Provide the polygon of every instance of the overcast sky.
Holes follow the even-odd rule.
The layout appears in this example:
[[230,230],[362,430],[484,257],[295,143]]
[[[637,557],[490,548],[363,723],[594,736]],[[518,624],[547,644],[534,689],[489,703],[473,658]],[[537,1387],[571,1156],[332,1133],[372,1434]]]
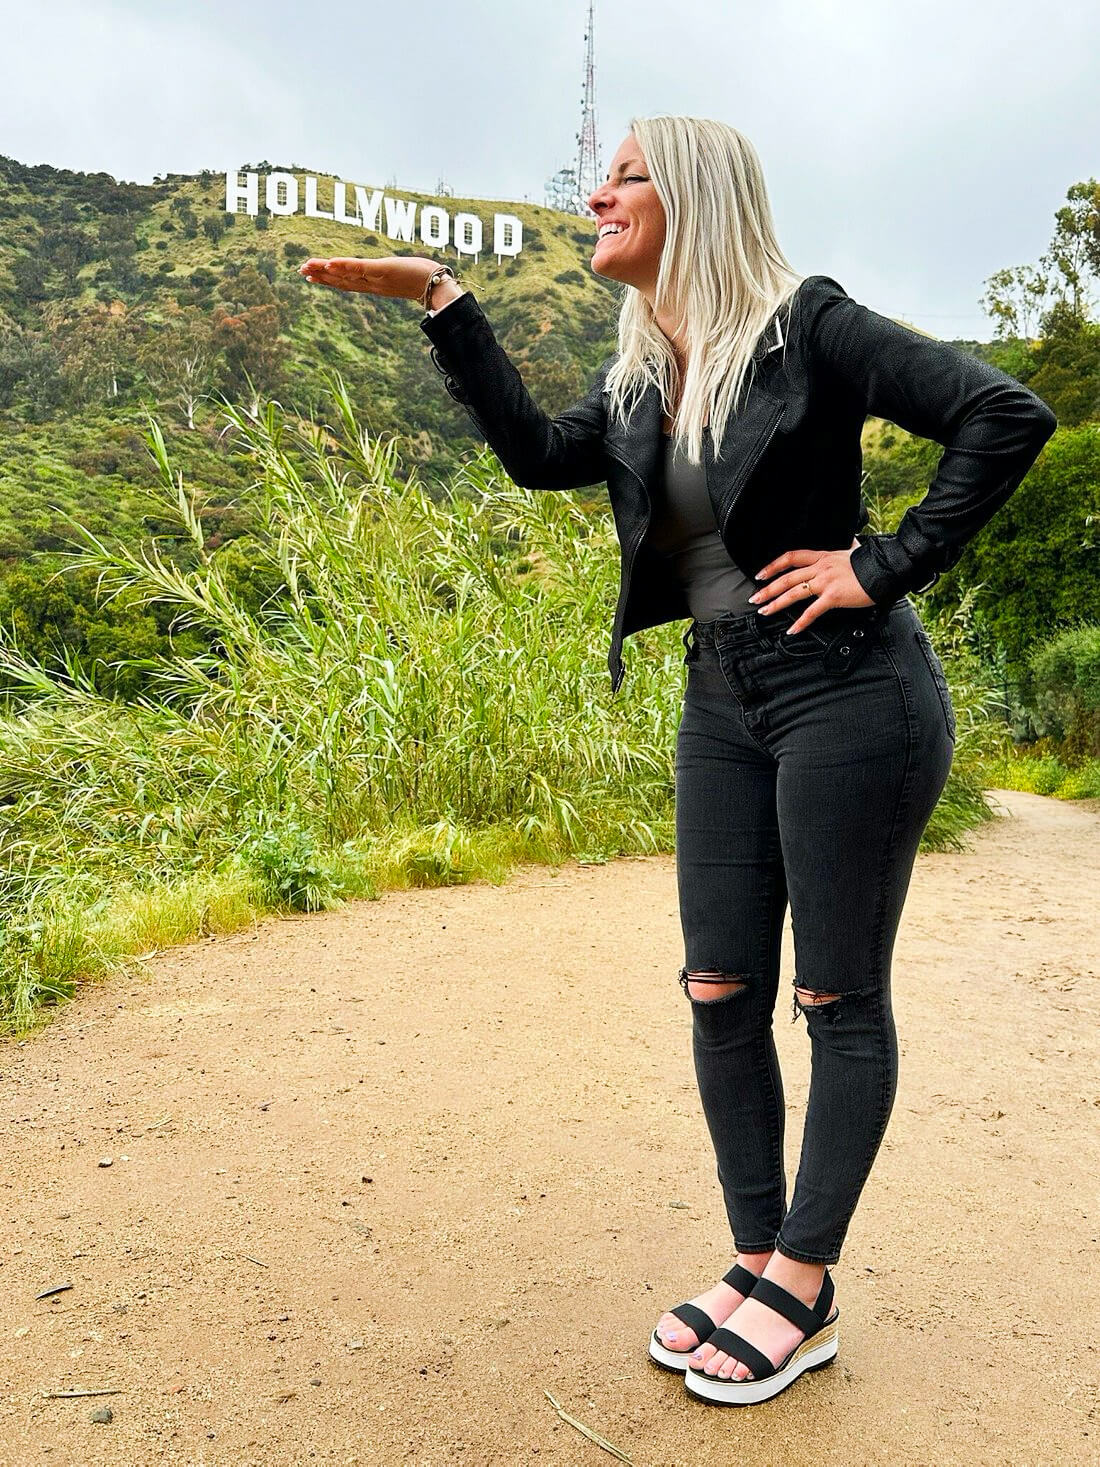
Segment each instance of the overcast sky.
[[[1100,173],[1100,7],[1094,0],[911,0],[772,0],[766,5],[711,0],[597,0],[594,26],[598,133],[604,172],[633,114],[682,113],[725,120],[749,136],[761,155],[783,250],[799,273],[829,273],[863,303],[945,337],[991,337],[993,327],[977,305],[987,277],[998,268],[1039,261],[1069,185]],[[65,0],[19,8],[9,1],[0,8],[0,154],[147,183],[157,174],[227,168],[265,158],[371,186],[434,192],[441,177],[455,194],[542,203],[546,179],[574,159],[581,115],[586,1],[466,0],[459,8],[336,0],[318,5],[249,0],[186,4],[171,0]]]

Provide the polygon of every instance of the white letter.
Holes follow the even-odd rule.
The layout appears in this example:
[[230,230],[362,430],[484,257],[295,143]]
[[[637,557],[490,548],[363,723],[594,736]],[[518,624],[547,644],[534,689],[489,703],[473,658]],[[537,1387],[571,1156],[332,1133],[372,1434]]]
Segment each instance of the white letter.
[[482,224],[478,216],[468,213],[459,213],[454,218],[453,226],[455,248],[460,253],[477,255],[482,249],[483,235]]
[[243,201],[247,215],[255,216],[258,212],[258,178],[256,172],[245,172],[246,184],[242,187],[240,183],[240,172],[236,170],[226,172],[226,199],[225,208],[227,212],[234,213],[240,212],[238,206]]
[[439,206],[423,205],[420,212],[420,238],[423,243],[432,248],[443,248],[449,243],[449,228],[447,211]]
[[[522,221],[516,215],[496,213],[494,217],[494,242],[493,249],[495,254],[517,256],[522,247]],[[508,235],[507,241],[504,234],[507,229]]]
[[334,220],[351,225],[359,225],[361,221],[358,215],[348,215],[346,211],[346,183],[339,181],[334,181]]
[[414,239],[413,231],[416,206],[412,202],[393,199],[387,196],[385,200],[386,208],[386,232],[389,238],[410,242]]
[[374,230],[378,228],[378,213],[383,195],[381,190],[375,190],[368,201],[366,190],[360,186],[355,186],[356,207],[361,219],[363,228]]
[[305,216],[333,220],[333,214],[321,211],[317,208],[317,179],[313,176],[307,176],[305,180]]
[[[267,210],[276,215],[292,215],[298,211],[298,181],[292,174],[276,171],[267,176],[265,198]],[[285,189],[285,199],[280,199],[280,188]]]

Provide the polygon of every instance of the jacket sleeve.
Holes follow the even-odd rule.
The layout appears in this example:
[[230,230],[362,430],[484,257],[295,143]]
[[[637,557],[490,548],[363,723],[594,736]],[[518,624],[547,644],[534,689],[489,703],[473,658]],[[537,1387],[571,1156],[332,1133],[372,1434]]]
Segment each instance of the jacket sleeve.
[[497,340],[475,296],[468,290],[436,313],[421,319],[419,326],[432,343],[431,358],[443,375],[450,395],[464,407],[481,436],[490,445],[514,483],[527,489],[571,489],[603,482],[608,475],[604,449],[605,411],[601,392],[610,357],[602,366],[584,398],[552,419],[535,404],[513,363]]
[[876,313],[853,300],[834,279],[819,277],[824,283],[821,302],[807,326],[813,370],[828,379],[834,391],[854,395],[866,413],[888,419],[908,431],[945,445],[933,480],[921,501],[906,511],[893,534],[864,534],[849,558],[854,575],[875,603],[889,603],[912,590],[926,590],[958,561],[967,543],[1015,491],[1058,424],[1055,415],[1039,396],[1007,374],[960,349]]

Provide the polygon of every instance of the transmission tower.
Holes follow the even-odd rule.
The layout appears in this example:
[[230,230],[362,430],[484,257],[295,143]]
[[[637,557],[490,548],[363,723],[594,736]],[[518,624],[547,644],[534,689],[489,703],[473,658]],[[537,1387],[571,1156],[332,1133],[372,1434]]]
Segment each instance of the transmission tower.
[[576,136],[577,150],[574,161],[558,170],[544,185],[545,206],[591,219],[591,214],[586,201],[602,180],[603,173],[596,128],[594,46],[593,22],[594,0],[589,0],[587,28],[585,34],[585,77],[581,129]]
[[594,0],[589,0],[587,26],[585,36],[585,78],[581,130],[578,136],[578,146],[576,176],[577,195],[574,213],[590,215],[586,200],[602,181],[603,172],[597,135],[595,95],[594,32]]

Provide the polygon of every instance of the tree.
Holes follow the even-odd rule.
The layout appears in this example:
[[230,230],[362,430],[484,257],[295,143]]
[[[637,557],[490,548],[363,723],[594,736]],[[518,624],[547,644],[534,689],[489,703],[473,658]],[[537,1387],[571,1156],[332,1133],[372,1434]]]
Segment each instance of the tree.
[[997,645],[1004,649],[1011,678],[1022,678],[1030,647],[1053,631],[1081,620],[1100,621],[1100,576],[1098,570],[1100,507],[1100,435],[1091,427],[1059,428],[1012,497],[968,544],[954,572],[960,586],[980,584],[981,611]]
[[1100,324],[1082,320],[1075,314],[1070,300],[1056,301],[1044,320],[1045,335],[1034,356],[1034,367],[1027,380],[1028,386],[1042,397],[1056,414],[1062,427],[1072,427],[1100,419]]
[[[986,291],[979,303],[996,324],[996,335],[1001,339],[1014,336],[1032,340],[1031,325],[1037,319],[1038,335],[1045,336],[1051,328],[1051,322],[1068,313],[1078,325],[1093,320],[1093,309],[1089,291],[1090,278],[1100,279],[1100,183],[1091,177],[1087,182],[1077,182],[1067,190],[1067,203],[1056,211],[1054,234],[1037,267],[1026,265],[998,270],[986,282]],[[1060,308],[1058,317],[1051,315]]]
[[215,347],[224,353],[225,367],[223,386],[227,396],[246,395],[254,411],[258,410],[258,397],[276,392],[281,384],[286,347],[279,335],[280,323],[278,307],[272,304],[250,306],[234,314],[221,305],[215,309],[213,339]]
[[997,338],[1022,337],[1027,341],[1033,340],[1032,323],[1041,311],[1044,303],[1053,293],[1054,287],[1051,272],[1027,265],[998,270],[986,282],[986,292],[979,302],[983,309],[996,323]]
[[189,430],[195,427],[194,414],[198,402],[209,390],[212,383],[218,348],[214,343],[214,321],[199,309],[182,308],[174,304],[166,309],[167,318],[164,324],[156,328],[139,353],[138,362],[149,383],[159,395],[179,408]]
[[32,421],[45,421],[62,402],[64,393],[58,354],[51,343],[30,332],[0,332],[0,407],[11,407],[21,399],[25,405],[26,416]]
[[1048,253],[1062,277],[1063,299],[1067,296],[1074,315],[1080,320],[1092,319],[1091,304],[1088,293],[1088,275],[1100,276],[1100,183],[1091,178],[1086,182],[1075,183],[1067,192],[1067,203],[1056,212],[1055,232]]
[[44,322],[57,346],[67,398],[77,403],[119,398],[123,373],[128,377],[145,329],[140,318],[119,299],[85,308],[55,306],[44,311]]

